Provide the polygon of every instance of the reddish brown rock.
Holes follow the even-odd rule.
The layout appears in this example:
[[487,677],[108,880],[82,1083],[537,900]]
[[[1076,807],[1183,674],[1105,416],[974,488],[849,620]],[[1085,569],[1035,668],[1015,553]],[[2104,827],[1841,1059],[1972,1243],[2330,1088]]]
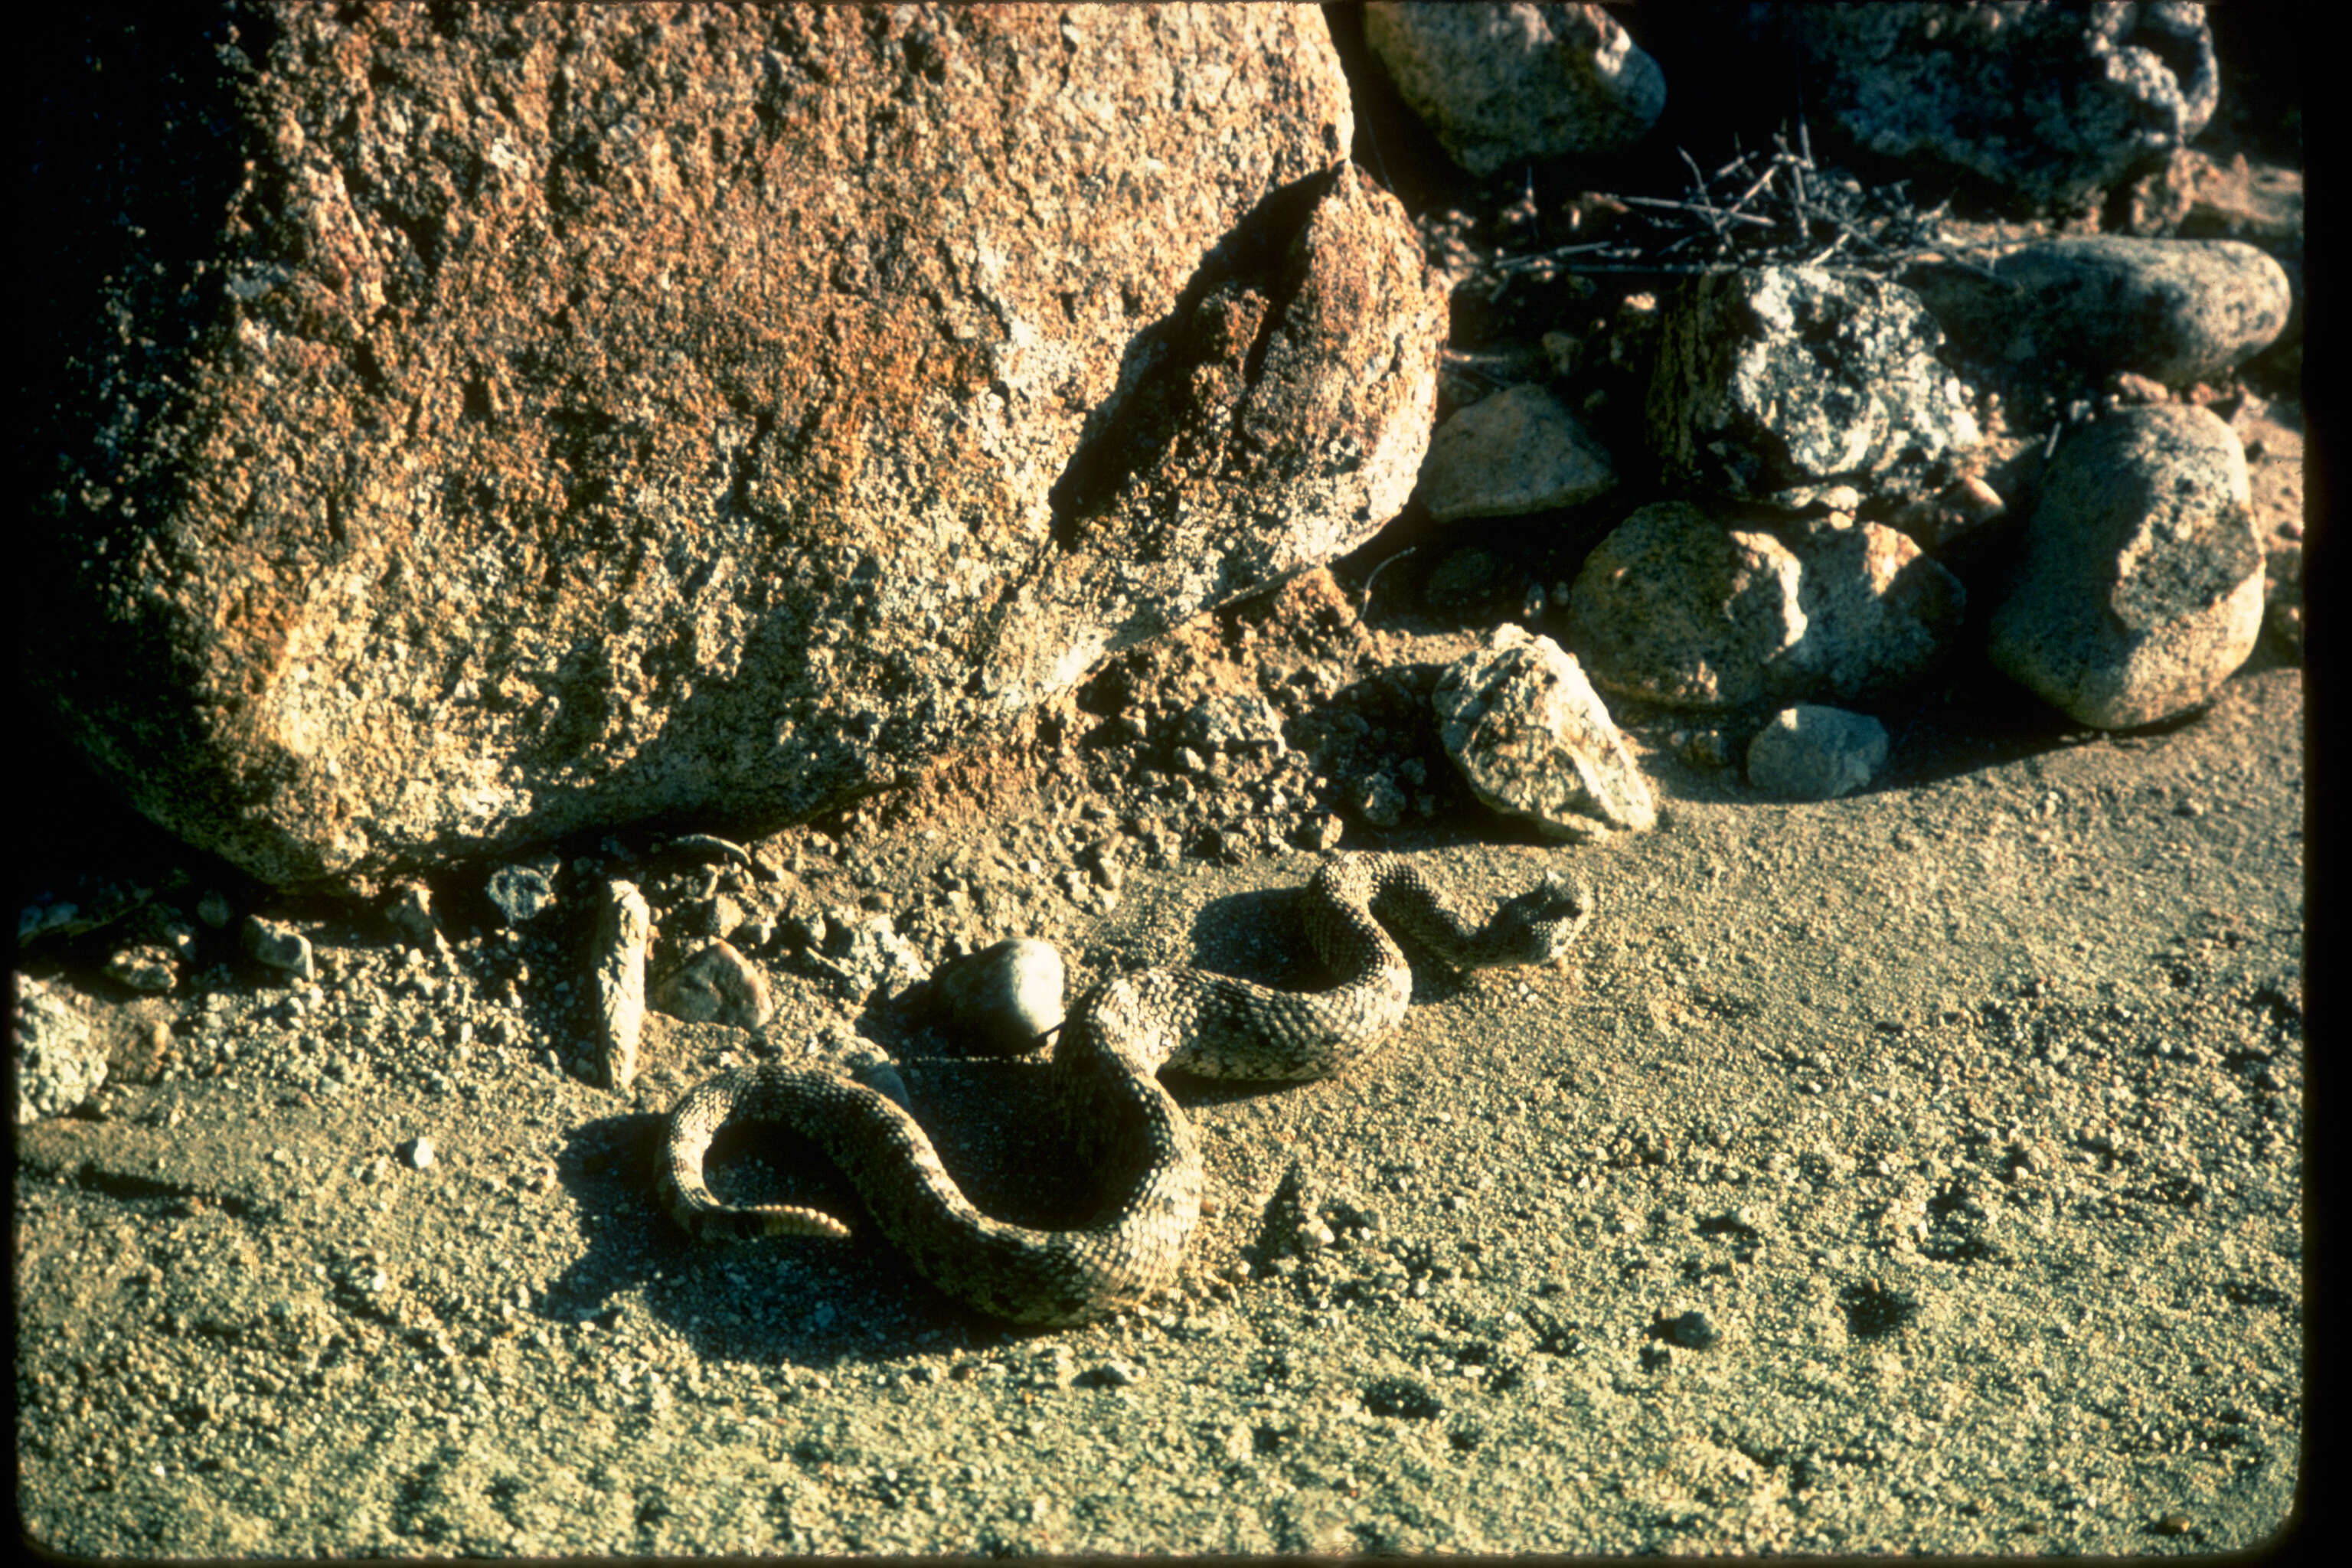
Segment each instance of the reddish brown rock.
[[33,552],[29,671],[69,731],[151,816],[273,882],[340,884],[654,814],[800,815],[869,788],[1074,681],[1097,654],[1361,541],[1403,502],[1426,440],[1443,308],[1401,208],[1334,167],[1352,135],[1345,81],[1313,8],[333,8],[287,5],[232,41],[210,15],[93,37],[116,70],[58,121],[100,127],[52,182],[65,300],[47,346],[64,390],[34,441],[54,453]]

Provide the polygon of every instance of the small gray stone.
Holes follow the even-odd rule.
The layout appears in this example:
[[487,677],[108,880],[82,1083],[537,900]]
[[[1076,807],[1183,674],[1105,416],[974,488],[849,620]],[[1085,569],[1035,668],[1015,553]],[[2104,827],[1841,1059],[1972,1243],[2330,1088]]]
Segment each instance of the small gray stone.
[[245,952],[260,963],[308,981],[316,978],[311,946],[305,936],[285,923],[265,920],[258,916],[248,916],[241,930],[241,942]]
[[537,867],[518,864],[500,867],[489,875],[484,891],[509,926],[520,926],[534,919],[555,900],[555,890],[550,874]]
[[208,890],[199,901],[196,911],[199,919],[206,925],[216,930],[226,929],[234,917],[234,909],[227,898],[217,890]]
[[1665,83],[1655,63],[1600,5],[1544,3],[1460,5],[1375,3],[1363,7],[1365,39],[1396,82],[1401,94],[1460,164],[1479,176],[1526,160],[1616,151],[1640,140],[1664,108]]
[[1512,516],[1579,505],[1605,495],[1619,479],[1610,454],[1576,417],[1540,385],[1520,384],[1455,412],[1436,432],[1422,468],[1419,492],[1433,521],[1444,522],[1483,517]]
[[1790,800],[1814,801],[1832,799],[1865,785],[1885,763],[1890,744],[1885,730],[1874,718],[1822,706],[1800,704],[1780,710],[1752,740],[1748,753],[1748,782],[1760,791]]
[[992,1055],[1017,1055],[1035,1049],[1045,1033],[1062,1023],[1066,972],[1061,955],[1051,943],[1029,936],[1006,940],[943,965],[934,978],[934,993],[944,1021],[959,1041],[972,1049]]
[[656,987],[652,1002],[664,1012],[688,1022],[713,1022],[748,1029],[758,1029],[772,1014],[774,1005],[765,975],[724,941],[713,942],[691,956]]
[[1407,796],[1392,776],[1384,772],[1376,772],[1360,780],[1353,790],[1351,802],[1369,825],[1383,828],[1394,827],[1402,821],[1403,813],[1409,803]]
[[1077,1381],[1087,1386],[1113,1388],[1132,1386],[1139,1380],[1141,1373],[1133,1363],[1115,1358],[1098,1363],[1081,1374]]
[[404,1161],[414,1169],[422,1170],[429,1168],[434,1164],[437,1154],[432,1139],[421,1136],[404,1143],[400,1152]]
[[1659,1323],[1658,1336],[1672,1345],[1690,1350],[1707,1350],[1717,1344],[1722,1337],[1720,1330],[1710,1314],[1701,1308],[1682,1312]]
[[2145,725],[2182,712],[2205,700],[2252,650],[2263,616],[2263,554],[2252,518],[2249,474],[2238,437],[2210,412],[2182,404],[2119,410],[2069,440],[2051,465],[2011,595],[1992,616],[1988,653],[2001,670],[2078,721],[2105,729]]
[[1589,840],[1616,833],[1647,831],[1657,824],[1654,794],[1577,660],[1551,640],[1507,624],[1494,630],[1487,647],[1451,666],[1440,679],[1433,699],[1444,748],[1481,801],[1498,811],[1529,819],[1552,837]]

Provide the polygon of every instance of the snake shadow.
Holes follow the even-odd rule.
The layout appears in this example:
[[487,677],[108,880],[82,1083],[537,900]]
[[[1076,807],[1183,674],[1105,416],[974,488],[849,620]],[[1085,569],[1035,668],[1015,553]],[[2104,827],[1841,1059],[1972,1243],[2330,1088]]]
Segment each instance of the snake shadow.
[[[879,1364],[955,1347],[980,1348],[1029,1336],[936,1290],[883,1237],[853,1186],[814,1144],[779,1127],[752,1124],[726,1128],[713,1142],[705,1170],[715,1189],[730,1202],[808,1204],[843,1219],[853,1230],[847,1240],[783,1237],[735,1242],[697,1240],[681,1230],[656,1197],[656,1175],[666,1117],[640,1114],[605,1117],[575,1129],[556,1159],[559,1184],[576,1205],[583,1245],[578,1255],[543,1291],[531,1310],[543,1334],[589,1353],[641,1311],[682,1335],[700,1359],[779,1372],[874,1373]],[[959,1113],[974,1086],[944,1083],[937,1070],[908,1072],[910,1098],[951,1173],[982,1209],[1027,1225],[1073,1224],[1034,1175],[1052,1168],[1043,1158],[1003,1163],[972,1136],[988,1120]]]

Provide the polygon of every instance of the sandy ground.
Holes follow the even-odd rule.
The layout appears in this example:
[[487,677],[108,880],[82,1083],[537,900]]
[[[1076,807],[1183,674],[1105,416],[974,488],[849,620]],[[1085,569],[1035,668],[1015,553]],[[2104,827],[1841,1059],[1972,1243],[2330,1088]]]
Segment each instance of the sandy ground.
[[[1411,1019],[1377,1060],[1337,1081],[1261,1089],[1180,1085],[1203,1131],[1214,1196],[1184,1296],[1084,1331],[1016,1335],[942,1300],[879,1242],[690,1244],[655,1205],[649,1166],[661,1110],[702,1074],[853,1018],[837,988],[780,959],[781,1012],[763,1046],[733,1030],[653,1019],[635,1094],[618,1099],[575,1076],[577,947],[461,930],[449,963],[414,962],[373,914],[297,910],[323,959],[317,1000],[246,967],[212,971],[189,997],[105,1002],[124,1045],[118,1079],[82,1116],[19,1130],[16,1183],[19,1510],[44,1546],[85,1554],[1420,1551],[2206,1552],[2262,1542],[2294,1508],[2303,1435],[2303,672],[2269,642],[2200,717],[2135,735],[2074,731],[1997,683],[1955,680],[1897,714],[1890,774],[1859,797],[1788,806],[1679,758],[1662,717],[1633,736],[1669,808],[1660,832],[1590,849],[1545,845],[1458,798],[1389,834],[1351,824],[1346,844],[1415,854],[1475,903],[1572,865],[1600,894],[1600,913],[1569,969],[1456,978],[1421,967]],[[949,865],[992,854],[1021,880],[997,910],[1063,939],[1081,981],[1147,963],[1192,963],[1285,983],[1313,979],[1285,897],[1312,872],[1307,852],[1134,864],[1114,902],[1051,889],[1080,826],[1129,803],[1034,766],[764,841],[762,854],[912,922]],[[1009,1217],[1052,1218],[1057,1160],[1034,1136],[1035,1068],[964,1060],[887,1014],[868,1012],[960,1178]],[[715,1180],[824,1195],[813,1160],[721,1149]],[[1423,668],[1471,645],[1468,634],[1399,625],[1360,640],[1359,656]]]

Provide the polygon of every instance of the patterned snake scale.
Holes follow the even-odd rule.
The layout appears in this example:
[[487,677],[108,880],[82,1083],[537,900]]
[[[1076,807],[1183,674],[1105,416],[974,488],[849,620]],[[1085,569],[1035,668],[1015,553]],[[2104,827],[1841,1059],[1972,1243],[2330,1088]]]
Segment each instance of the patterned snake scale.
[[1041,1231],[1002,1222],[977,1211],[945,1171],[922,1128],[893,1094],[895,1074],[867,1074],[881,1089],[836,1065],[767,1064],[717,1078],[690,1091],[671,1112],[661,1158],[660,1194],[679,1224],[695,1236],[848,1235],[843,1223],[814,1208],[729,1206],[712,1195],[703,1178],[704,1155],[719,1129],[733,1121],[784,1123],[818,1144],[852,1180],[881,1229],[922,1274],[947,1293],[999,1318],[1041,1326],[1079,1324],[1135,1305],[1171,1285],[1201,1208],[1204,1170],[1193,1127],[1157,1077],[1162,1067],[1212,1078],[1301,1081],[1339,1073],[1401,1023],[1411,1003],[1412,974],[1383,921],[1460,969],[1549,963],[1564,954],[1589,920],[1592,902],[1581,883],[1557,870],[1475,926],[1412,863],[1388,854],[1347,854],[1327,858],[1301,900],[1309,938],[1339,983],[1326,992],[1301,994],[1190,968],[1143,971],[1101,984],[1082,997],[1059,1031],[1051,1061],[1083,1164],[1100,1175],[1098,1219],[1084,1228]]

